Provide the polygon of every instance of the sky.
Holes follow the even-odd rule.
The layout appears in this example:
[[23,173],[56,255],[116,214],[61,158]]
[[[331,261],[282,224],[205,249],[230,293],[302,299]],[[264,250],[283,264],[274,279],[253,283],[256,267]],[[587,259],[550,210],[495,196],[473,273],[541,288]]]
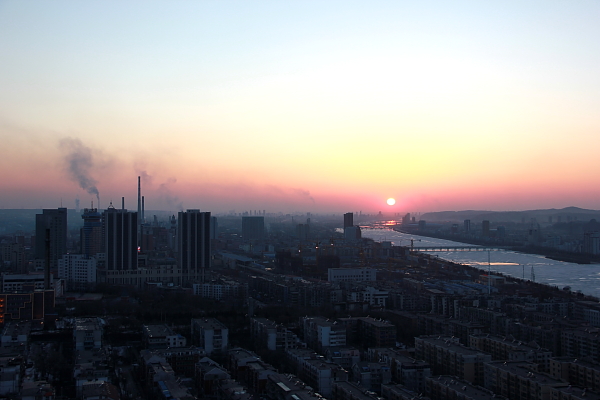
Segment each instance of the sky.
[[[600,2],[594,1],[283,1],[2,1],[0,8],[0,208],[74,208],[78,198],[82,207],[124,203],[129,210],[137,208],[137,177],[141,176],[147,210],[176,210],[193,208],[219,213],[265,210],[269,212],[344,212],[351,211],[395,213],[474,209],[503,211],[574,206],[600,210]],[[394,206],[385,204],[389,197],[397,199]]]

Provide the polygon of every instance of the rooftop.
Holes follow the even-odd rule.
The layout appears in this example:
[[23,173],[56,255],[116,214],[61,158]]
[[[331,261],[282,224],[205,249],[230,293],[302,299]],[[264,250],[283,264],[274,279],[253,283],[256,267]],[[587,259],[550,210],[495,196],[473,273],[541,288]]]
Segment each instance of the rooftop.
[[205,330],[216,329],[227,329],[227,327],[222,323],[216,319],[212,318],[201,318],[199,319],[193,319],[192,321],[192,325],[196,325],[196,326]]
[[171,328],[166,325],[144,325],[143,330],[144,330],[144,334],[151,338],[158,338],[163,337],[170,336],[174,334]]
[[435,384],[447,387],[458,393],[468,393],[468,398],[474,400],[489,400],[493,399],[496,400],[504,399],[504,397],[496,395],[492,392],[481,387],[474,386],[468,382],[458,379],[452,376],[440,375],[429,379],[435,382]]

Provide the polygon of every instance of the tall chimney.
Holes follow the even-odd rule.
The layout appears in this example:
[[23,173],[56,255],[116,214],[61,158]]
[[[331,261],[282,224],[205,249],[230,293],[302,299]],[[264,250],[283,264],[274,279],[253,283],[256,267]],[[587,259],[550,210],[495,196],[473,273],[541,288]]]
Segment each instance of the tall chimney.
[[144,196],[142,196],[142,200],[141,215],[141,222],[142,224],[145,223],[145,216],[144,218],[145,210],[145,200]]
[[141,178],[142,177],[138,176],[138,204],[137,208],[138,220],[138,225],[142,224],[141,223],[142,209],[141,202]]
[[122,198],[122,208],[124,211],[125,207],[125,201],[123,196]]

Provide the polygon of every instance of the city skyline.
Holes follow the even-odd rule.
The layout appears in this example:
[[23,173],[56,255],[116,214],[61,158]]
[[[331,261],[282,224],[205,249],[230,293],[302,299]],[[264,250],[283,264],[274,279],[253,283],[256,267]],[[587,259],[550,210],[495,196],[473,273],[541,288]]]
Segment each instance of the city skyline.
[[596,2],[508,2],[483,4],[474,2],[303,2],[179,2],[27,3],[8,1],[0,3],[0,44],[3,50],[0,79],[0,140],[5,151],[1,159],[0,208],[74,208],[78,198],[82,209],[92,203],[105,210],[111,201],[118,208],[124,195],[127,209],[136,210],[136,179],[140,175],[147,210],[177,210],[198,209],[215,213],[250,210],[324,212],[356,211],[393,213],[473,209],[512,210],[577,207],[600,210],[600,161],[596,154],[599,136],[600,52],[598,48],[600,5]]

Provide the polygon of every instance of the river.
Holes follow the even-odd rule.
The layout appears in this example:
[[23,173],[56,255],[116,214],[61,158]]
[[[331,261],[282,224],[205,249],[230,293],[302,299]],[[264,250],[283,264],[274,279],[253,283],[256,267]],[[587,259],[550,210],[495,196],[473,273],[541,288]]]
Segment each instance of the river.
[[[522,253],[502,250],[489,252],[461,251],[428,252],[443,259],[488,270],[488,255],[492,272],[499,272],[506,275],[531,280],[533,272],[535,282],[543,283],[561,288],[568,286],[574,291],[580,291],[585,294],[600,298],[600,264],[578,264],[552,260],[540,255]],[[412,238],[415,247],[440,245],[465,246],[465,244],[441,239],[425,237],[397,232],[390,229],[374,229],[362,228],[362,236],[379,242],[384,241],[389,241],[398,246],[410,246]]]

